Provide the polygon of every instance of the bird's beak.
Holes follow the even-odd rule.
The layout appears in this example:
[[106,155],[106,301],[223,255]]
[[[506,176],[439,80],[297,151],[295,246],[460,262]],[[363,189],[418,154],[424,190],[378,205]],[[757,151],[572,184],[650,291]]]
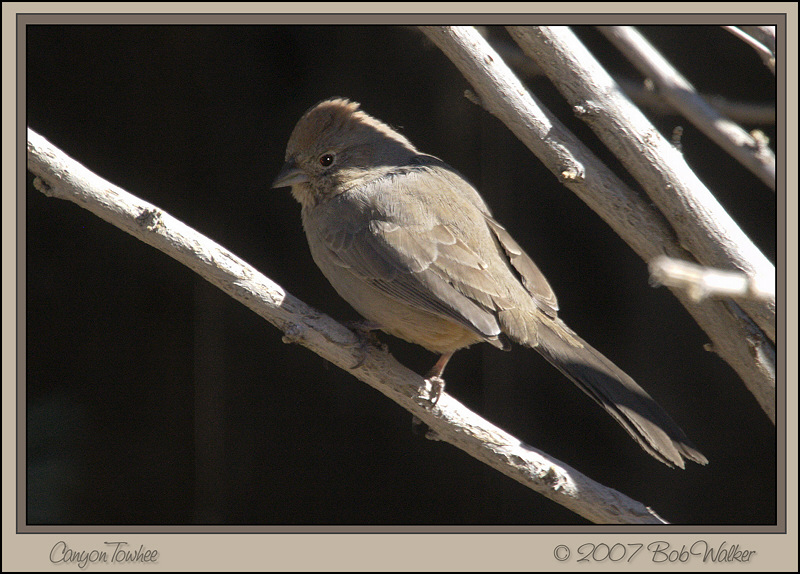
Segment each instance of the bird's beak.
[[305,183],[309,182],[308,176],[297,166],[294,159],[290,159],[285,164],[275,179],[270,187],[275,188],[292,186],[301,183]]

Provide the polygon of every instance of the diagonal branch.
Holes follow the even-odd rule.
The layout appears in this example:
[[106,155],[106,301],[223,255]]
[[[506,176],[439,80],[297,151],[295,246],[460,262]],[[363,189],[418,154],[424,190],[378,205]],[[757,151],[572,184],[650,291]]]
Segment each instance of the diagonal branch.
[[632,26],[601,26],[600,30],[637,68],[644,75],[654,82],[659,93],[701,131],[774,191],[776,186],[776,168],[774,155],[768,147],[730,120],[719,113],[697,93],[693,85],[681,74]]
[[[472,27],[422,26],[422,30],[453,62],[473,87],[487,110],[499,118],[559,179],[563,185],[572,191],[612,227],[645,262],[661,255],[693,260],[682,245],[693,245],[678,239],[660,213],[647,201],[631,189],[610,170],[524,87],[492,47]],[[751,319],[722,301],[707,299],[700,302],[693,301],[684,291],[672,289],[673,293],[711,339],[713,350],[737,372],[771,420],[775,422],[775,382],[774,345]],[[586,104],[578,111],[599,119],[608,112],[600,103]],[[608,134],[621,140],[637,138],[617,130]],[[548,56],[556,68],[566,67],[559,58]],[[668,157],[686,165],[676,152]],[[625,155],[641,158],[639,151],[631,150]],[[596,85],[596,78],[589,78],[586,85]],[[759,261],[765,261],[759,251]],[[751,242],[745,237],[747,247]]]
[[[774,75],[776,72],[776,60],[774,51],[775,47],[775,41],[774,28],[770,32],[769,27],[752,26],[748,27],[721,26],[726,30],[752,47],[757,53],[764,63]],[[756,38],[761,37],[767,44],[767,46]],[[750,34],[745,28],[750,29]]]
[[776,51],[776,37],[777,27],[773,25],[740,25],[736,26],[756,41],[765,47],[768,51],[774,55]]
[[45,195],[71,201],[146,243],[173,257],[283,331],[285,342],[299,343],[373,387],[409,411],[428,426],[438,439],[448,442],[526,486],[595,523],[614,524],[666,524],[657,514],[639,502],[594,481],[567,465],[527,445],[470,411],[449,395],[444,394],[431,410],[417,403],[423,383],[422,377],[399,364],[389,353],[376,347],[368,347],[348,329],[293,296],[242,260],[157,207],[141,200],[96,175],[66,155],[32,130],[28,129],[27,159],[29,171],[35,175],[34,185]]
[[[775,268],[732,219],[679,153],[621,93],[615,82],[567,27],[513,27],[508,30],[527,54],[540,60],[545,72],[572,105],[585,108],[584,119],[642,186],[673,227],[681,243],[701,264],[722,269],[739,270],[751,276],[775,276]],[[775,340],[775,297],[766,300],[741,302],[741,306],[771,340]]]
[[[720,114],[735,122],[744,125],[774,125],[776,121],[776,110],[773,102],[753,102],[732,100],[718,94],[701,93],[698,95]],[[672,106],[656,88],[652,81],[629,78],[616,78],[617,82],[628,97],[639,107],[661,115],[676,115],[681,113],[679,109]],[[537,63],[526,56],[515,42],[499,38],[488,37],[482,30],[481,35],[487,38],[503,59],[515,72],[521,80],[528,82],[545,74]]]

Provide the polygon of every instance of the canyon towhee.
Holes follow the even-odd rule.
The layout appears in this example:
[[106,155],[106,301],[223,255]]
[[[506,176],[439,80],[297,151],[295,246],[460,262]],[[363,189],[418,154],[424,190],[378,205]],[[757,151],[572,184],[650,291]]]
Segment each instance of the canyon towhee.
[[442,373],[453,352],[481,341],[508,350],[510,340],[535,349],[612,415],[649,454],[669,466],[684,467],[684,458],[703,464],[707,461],[668,414],[632,379],[568,328],[557,316],[557,298],[537,266],[492,215],[479,193],[452,168],[437,158],[419,152],[404,136],[359,109],[359,104],[339,98],[319,102],[302,116],[289,138],[284,166],[272,187],[288,187],[302,207],[302,220],[313,259],[336,291],[375,327],[441,355],[428,376],[435,402],[443,387]]

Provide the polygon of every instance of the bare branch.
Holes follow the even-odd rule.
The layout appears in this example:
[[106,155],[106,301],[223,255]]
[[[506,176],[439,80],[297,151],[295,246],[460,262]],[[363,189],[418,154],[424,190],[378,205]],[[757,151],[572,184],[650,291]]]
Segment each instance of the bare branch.
[[34,185],[46,195],[71,201],[146,243],[173,257],[283,331],[285,342],[299,343],[365,382],[396,402],[426,424],[438,437],[530,488],[595,523],[632,524],[665,524],[664,520],[642,504],[594,481],[567,465],[527,445],[470,411],[449,395],[444,394],[431,410],[418,404],[418,393],[424,384],[422,377],[399,364],[388,352],[364,344],[353,332],[293,296],[242,260],[155,206],[141,200],[94,174],[30,129],[28,133],[28,168],[36,177]]
[[[767,103],[745,102],[732,101],[718,95],[701,94],[702,98],[718,112],[736,122],[753,125],[774,125],[776,121],[776,111],[774,105]],[[618,83],[627,96],[637,105],[648,109],[656,113],[664,115],[681,113],[676,109],[657,91],[646,87],[643,82],[620,79]]]
[[[772,37],[772,47],[771,49],[760,42],[754,37],[739,27],[733,26],[721,26],[725,29],[752,47],[756,51],[770,71],[775,74],[776,61],[774,51],[774,34]],[[759,34],[764,38],[765,34]]]
[[775,286],[774,279],[765,284],[758,280],[771,278],[763,278],[749,277],[742,273],[726,271],[696,265],[683,260],[663,256],[650,261],[650,267],[651,279],[654,283],[684,289],[694,301],[699,301],[710,296],[723,297],[746,298],[754,298],[759,299],[775,297]]
[[680,74],[635,28],[628,26],[600,26],[599,28],[609,39],[639,70],[643,74],[654,82],[658,91],[696,127],[772,189],[776,186],[775,160],[774,155],[768,147],[762,145],[749,134],[733,122],[722,116],[699,95],[689,81]]
[[772,25],[739,25],[738,27],[768,49],[768,50],[774,54],[776,50],[776,26]]
[[524,143],[565,186],[577,195],[609,224],[645,261],[665,252],[677,256],[686,253],[675,241],[674,234],[667,223],[648,201],[629,187],[603,164],[599,159],[528,91],[488,43],[472,27],[451,27],[423,26],[422,29],[457,66],[472,85],[484,108],[497,117]]
[[[488,43],[471,27],[425,27],[421,29],[453,62],[474,88],[484,106],[497,117],[571,190],[596,212],[647,262],[662,254],[691,259],[662,217],[651,205],[628,187],[595,156],[523,86]],[[710,338],[714,351],[734,368],[774,423],[775,419],[775,368],[766,368],[754,362],[750,341],[763,341],[764,345],[771,346],[757,325],[742,313],[732,313],[728,305],[713,299],[695,303],[681,290],[672,291]],[[676,159],[694,177],[679,155],[672,150],[671,159]],[[550,57],[556,67],[564,66],[558,58]],[[602,115],[596,103],[591,106],[597,113],[591,116]],[[619,138],[618,129],[609,134]],[[588,85],[595,85],[595,78],[591,78]],[[639,154],[636,150],[630,150],[629,155]]]
[[[775,277],[775,268],[733,220],[691,169],[677,150],[654,128],[643,114],[623,95],[615,82],[567,27],[509,27],[509,31],[529,56],[536,59],[559,90],[642,186],[668,220],[678,236],[681,245],[701,264],[722,269],[740,270],[751,276]],[[775,298],[767,300],[740,302],[746,312],[771,340],[775,340]]]
[[[733,121],[748,125],[774,125],[776,121],[776,111],[773,103],[733,101],[716,94],[699,94],[705,101],[721,114]],[[646,85],[652,86],[652,82],[644,82],[640,80],[617,78],[618,83],[628,97],[639,106],[661,115],[680,115],[680,110],[675,108],[656,90]],[[525,56],[516,43],[499,39],[487,39],[500,54],[505,62],[514,70],[518,77],[526,82],[544,74],[535,61]]]

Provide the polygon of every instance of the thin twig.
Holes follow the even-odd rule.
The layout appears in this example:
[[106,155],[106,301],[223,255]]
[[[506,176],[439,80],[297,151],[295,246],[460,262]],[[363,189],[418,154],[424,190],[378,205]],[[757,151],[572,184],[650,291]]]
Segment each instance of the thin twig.
[[[573,135],[525,88],[496,52],[476,31],[469,27],[422,26],[422,30],[452,61],[474,88],[483,106],[500,119],[562,182],[605,220],[645,262],[663,254],[691,260],[659,213],[616,176]],[[709,299],[694,303],[682,290],[671,290],[710,338],[714,349],[740,376],[771,420],[775,423],[775,369],[765,368],[753,361],[751,347],[746,341],[765,338],[759,327],[743,314],[735,314],[722,302]],[[575,177],[566,177],[571,172]]]
[[739,25],[738,27],[768,49],[771,53],[775,54],[776,50],[776,36],[777,30],[775,25]]
[[767,67],[774,75],[776,71],[776,63],[774,51],[770,49],[743,30],[735,26],[721,26],[726,30],[734,35],[746,43],[754,49]]
[[743,273],[727,271],[700,266],[683,260],[662,256],[651,261],[649,266],[652,282],[656,284],[679,288],[685,290],[693,300],[698,301],[708,297],[754,298],[761,299],[775,296],[775,285],[774,280],[765,284],[755,277],[749,277]]
[[473,413],[449,395],[443,394],[434,408],[418,405],[418,392],[424,383],[422,377],[399,364],[388,352],[372,346],[366,346],[350,330],[296,298],[236,256],[155,206],[139,199],[92,173],[28,128],[28,168],[36,177],[33,184],[46,195],[71,201],[146,243],[173,257],[283,331],[285,342],[299,343],[365,382],[396,402],[426,424],[440,440],[446,441],[519,482],[595,523],[632,524],[665,524],[664,520],[644,505],[587,477],[569,466],[527,445]]
[[628,26],[599,26],[601,31],[639,70],[643,74],[655,83],[658,91],[696,127],[773,190],[776,188],[775,156],[769,148],[762,145],[738,125],[721,115],[701,97],[697,93],[691,83],[676,70],[635,28]]

